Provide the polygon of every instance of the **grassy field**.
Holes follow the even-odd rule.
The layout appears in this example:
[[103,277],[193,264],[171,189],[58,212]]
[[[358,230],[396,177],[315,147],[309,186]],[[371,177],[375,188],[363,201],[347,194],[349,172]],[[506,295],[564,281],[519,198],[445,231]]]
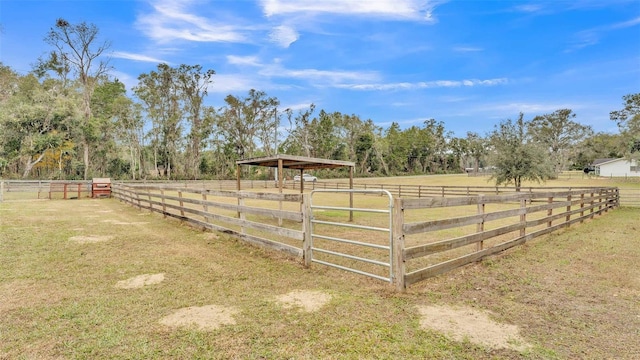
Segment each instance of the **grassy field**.
[[[406,293],[397,293],[386,283],[315,264],[307,270],[298,261],[242,244],[230,238],[196,230],[178,222],[126,206],[113,199],[54,201],[8,201],[0,204],[0,359],[192,358],[221,359],[360,359],[364,358],[443,359],[637,359],[640,355],[640,276],[637,265],[640,260],[640,209],[621,208],[556,234],[542,237],[516,249],[412,286]],[[420,308],[433,305],[489,312],[496,323],[518,326],[522,339],[531,346],[521,349],[492,347],[423,326],[425,320]],[[194,328],[172,328],[160,321],[180,308],[210,306],[232,310],[234,322],[205,331]],[[297,290],[327,295],[329,300],[314,312],[283,306],[278,299]],[[125,289],[117,287],[118,282],[143,274],[165,274],[162,282],[138,288]],[[452,185],[458,179],[444,176],[427,179]]]

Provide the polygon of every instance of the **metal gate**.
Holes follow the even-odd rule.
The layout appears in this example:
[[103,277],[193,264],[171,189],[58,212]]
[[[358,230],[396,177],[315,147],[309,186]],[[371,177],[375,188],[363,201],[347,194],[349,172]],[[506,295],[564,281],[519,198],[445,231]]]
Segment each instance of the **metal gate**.
[[[370,190],[315,190],[311,192],[310,205],[311,261],[317,263],[337,268],[386,281],[393,282],[393,269],[392,222],[393,197],[389,191],[381,189],[374,189]],[[353,194],[379,196],[386,196],[388,203],[385,208],[359,208],[353,206]],[[348,195],[350,200],[348,206],[317,205],[313,197],[333,192],[337,196]],[[382,238],[376,243],[336,236],[340,228],[346,229],[342,233],[357,232],[361,234],[366,234],[371,232],[386,235],[386,241]],[[386,215],[386,225],[380,220],[380,226],[375,226],[359,224],[353,220],[353,213],[383,214],[377,217]],[[349,214],[349,219],[344,221],[332,220],[322,214],[326,211]],[[358,268],[357,264],[366,264],[364,267],[387,268],[386,275],[382,269],[376,273],[366,269]],[[336,260],[326,259],[320,259],[317,254],[322,254]],[[355,253],[349,254],[342,248],[351,248]],[[324,233],[318,228],[323,227]],[[369,252],[377,252],[380,254],[373,254]]]

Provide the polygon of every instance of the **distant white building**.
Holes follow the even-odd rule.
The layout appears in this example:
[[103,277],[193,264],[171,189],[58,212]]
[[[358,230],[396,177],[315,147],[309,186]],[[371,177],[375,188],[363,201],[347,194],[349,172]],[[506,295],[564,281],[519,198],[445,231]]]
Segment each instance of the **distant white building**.
[[592,164],[595,170],[595,174],[599,176],[610,177],[627,177],[631,176],[636,177],[640,177],[640,167],[638,164],[637,160],[630,160],[622,158],[611,158],[607,159],[597,159]]

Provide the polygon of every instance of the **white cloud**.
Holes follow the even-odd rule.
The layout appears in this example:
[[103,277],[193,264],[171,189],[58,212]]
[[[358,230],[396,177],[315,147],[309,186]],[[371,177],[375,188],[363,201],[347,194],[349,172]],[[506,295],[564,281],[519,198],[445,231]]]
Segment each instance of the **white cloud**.
[[284,25],[274,27],[270,34],[270,40],[275,43],[284,48],[287,48],[300,37],[297,31],[291,27]]
[[258,57],[254,56],[244,56],[228,55],[227,57],[227,61],[229,64],[238,65],[245,65],[257,67],[261,67],[262,65]]
[[249,75],[227,74],[216,74],[214,77],[214,82],[208,89],[208,93],[221,93],[225,95],[232,93],[239,93],[237,92],[245,93],[250,89],[263,89],[267,87],[258,81],[253,77]]
[[375,72],[349,71],[337,71],[310,69],[303,69],[295,70],[283,68],[277,65],[266,67],[259,73],[264,76],[291,78],[307,80],[314,82],[318,85],[323,84],[331,84],[335,85],[358,80],[373,81],[377,80],[380,76]]
[[526,118],[529,115],[538,115],[544,113],[550,113],[560,109],[570,109],[575,110],[581,108],[582,106],[576,104],[546,103],[521,103],[515,102],[513,103],[495,104],[479,107],[478,110],[505,113],[524,113]]
[[507,84],[509,79],[503,78],[498,78],[496,79],[479,80],[477,79],[453,80],[441,80],[426,82],[418,82],[412,83],[408,82],[379,84],[372,83],[370,84],[342,84],[338,85],[336,87],[354,90],[373,91],[406,90],[411,90],[433,88],[473,87],[474,86],[491,86]]
[[116,51],[111,54],[112,57],[137,61],[143,62],[162,63],[166,63],[170,65],[170,63],[161,59],[156,58],[145,55],[118,51]]
[[581,31],[575,34],[573,44],[564,52],[570,52],[594,45],[598,44],[602,38],[609,32],[635,26],[640,25],[640,17],[637,17],[630,20],[597,27]]
[[211,19],[195,15],[186,8],[193,2],[189,0],[160,0],[151,4],[155,12],[142,15],[138,18],[137,23],[138,28],[149,37],[158,42],[167,42],[175,40],[184,40],[200,42],[232,42],[245,43],[250,42],[249,37],[244,33],[249,29],[223,23],[217,23]]
[[480,52],[485,50],[482,48],[467,46],[457,46],[453,48],[453,51],[458,52]]
[[638,17],[633,19],[626,21],[610,25],[608,29],[617,29],[630,27],[635,26],[640,24],[640,17]]
[[525,4],[521,5],[515,6],[515,10],[519,12],[532,13],[538,12],[542,10],[543,10],[543,8],[541,4]]
[[326,13],[352,15],[362,15],[396,19],[405,19],[420,20],[434,23],[433,10],[437,2],[421,0],[320,0],[311,1],[291,0],[262,0],[261,3],[266,16],[288,15],[298,13]]

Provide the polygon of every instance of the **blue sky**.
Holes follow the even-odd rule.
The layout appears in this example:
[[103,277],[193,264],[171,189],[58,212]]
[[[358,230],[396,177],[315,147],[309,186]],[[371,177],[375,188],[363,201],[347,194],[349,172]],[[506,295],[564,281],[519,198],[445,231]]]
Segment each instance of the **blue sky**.
[[199,65],[217,71],[207,99],[210,105],[221,106],[227,94],[243,96],[253,87],[281,100],[281,108],[302,109],[313,103],[320,109],[358,115],[386,128],[394,121],[406,128],[432,118],[444,122],[447,129],[462,137],[470,130],[485,135],[499,121],[516,118],[521,111],[527,119],[563,108],[571,108],[577,115],[576,120],[599,131],[618,132],[608,113],[622,107],[622,95],[640,92],[640,0],[510,1],[338,0],[264,0],[260,1],[162,0],[104,0],[72,1],[0,0],[0,61],[21,73],[29,72],[33,63],[50,48],[43,39],[58,17],[75,24],[84,21],[95,24],[100,30],[100,41],[109,40],[112,74],[130,88],[136,85],[138,76],[156,69],[158,63]]

